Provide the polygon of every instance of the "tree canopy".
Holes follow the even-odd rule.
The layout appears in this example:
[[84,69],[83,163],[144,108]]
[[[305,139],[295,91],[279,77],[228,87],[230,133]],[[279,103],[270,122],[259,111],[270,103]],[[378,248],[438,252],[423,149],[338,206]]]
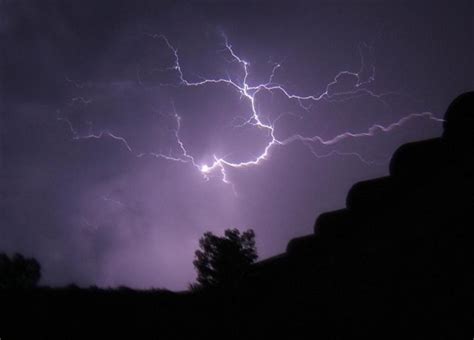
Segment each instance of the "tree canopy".
[[193,263],[198,274],[197,279],[197,283],[198,287],[209,287],[225,285],[232,283],[239,279],[248,268],[258,257],[255,242],[255,232],[251,229],[242,233],[237,229],[226,229],[223,237],[217,236],[210,232],[204,233],[199,242],[200,249],[195,252],[195,259]]
[[0,253],[0,289],[5,288],[28,288],[36,286],[40,279],[41,275],[41,268],[39,263],[33,258],[26,258],[20,254],[14,254],[11,258],[5,254]]

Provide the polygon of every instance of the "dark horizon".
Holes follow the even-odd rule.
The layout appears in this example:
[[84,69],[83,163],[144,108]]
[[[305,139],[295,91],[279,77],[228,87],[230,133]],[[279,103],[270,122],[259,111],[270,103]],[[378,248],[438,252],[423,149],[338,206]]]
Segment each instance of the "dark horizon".
[[[7,47],[3,56],[0,122],[0,251],[36,257],[42,266],[42,284],[55,286],[67,284],[182,289],[195,279],[192,260],[200,237],[207,230],[220,234],[227,228],[254,229],[260,260],[283,252],[289,240],[312,232],[315,216],[343,207],[349,187],[359,181],[388,175],[390,156],[403,143],[441,136],[445,109],[456,95],[474,88],[473,2],[348,1],[330,3],[245,1],[205,2],[120,2],[1,1],[0,34]],[[242,89],[266,83],[273,70],[272,83],[302,97],[323,95],[320,100],[289,100],[280,89],[258,92],[255,98],[258,119],[243,127],[237,126],[252,118],[252,106]],[[235,166],[259,159],[272,137],[278,141],[257,165]],[[193,86],[204,79],[225,79],[221,83]],[[249,75],[246,79],[238,60],[249,62]],[[175,67],[177,52],[183,80]]]

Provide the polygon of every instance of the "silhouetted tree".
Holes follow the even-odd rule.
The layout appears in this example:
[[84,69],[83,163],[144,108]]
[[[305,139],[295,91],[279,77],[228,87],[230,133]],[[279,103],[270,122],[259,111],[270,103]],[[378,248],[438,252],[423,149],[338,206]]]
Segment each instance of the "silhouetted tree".
[[26,258],[20,254],[14,254],[12,258],[10,258],[5,254],[0,254],[0,288],[30,288],[36,286],[41,276],[41,268],[39,263],[33,258]]
[[200,250],[195,251],[195,259],[193,263],[198,274],[196,285],[191,285],[191,289],[210,287],[232,283],[239,279],[245,271],[258,257],[255,242],[255,232],[251,229],[246,231],[241,234],[239,230],[235,229],[226,229],[223,237],[217,236],[210,232],[205,233],[199,242]]

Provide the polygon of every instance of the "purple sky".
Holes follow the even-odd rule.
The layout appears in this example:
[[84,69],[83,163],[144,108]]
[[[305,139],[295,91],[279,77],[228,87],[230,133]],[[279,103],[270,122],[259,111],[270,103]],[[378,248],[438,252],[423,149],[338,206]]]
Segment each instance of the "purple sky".
[[[36,257],[43,266],[43,284],[62,285],[73,282],[82,285],[183,288],[195,278],[192,259],[200,236],[207,230],[219,233],[230,227],[255,229],[260,259],[282,252],[290,238],[312,232],[314,220],[322,212],[343,207],[348,189],[357,181],[387,174],[388,160],[395,149],[403,143],[440,135],[443,112],[455,96],[474,87],[473,14],[472,1],[426,2],[400,1],[227,1],[187,2],[165,1],[41,1],[1,0],[0,5],[0,32],[2,44],[0,131],[0,251],[17,252]],[[239,164],[258,160],[272,140],[267,157],[248,167]],[[303,97],[323,95],[321,99],[289,99],[284,93]],[[339,134],[345,136],[325,146]],[[199,84],[205,79],[221,82]],[[213,169],[203,172],[203,164]]]

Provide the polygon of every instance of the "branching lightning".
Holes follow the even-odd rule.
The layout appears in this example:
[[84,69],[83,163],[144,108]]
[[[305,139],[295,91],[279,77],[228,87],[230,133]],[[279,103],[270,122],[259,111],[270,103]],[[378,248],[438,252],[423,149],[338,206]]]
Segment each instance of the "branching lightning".
[[[134,153],[134,152],[127,140],[123,137],[116,135],[112,132],[108,130],[103,130],[95,134],[92,130],[92,126],[89,126],[89,133],[81,135],[74,127],[72,123],[69,119],[64,117],[58,116],[56,120],[65,122],[69,128],[74,140],[87,139],[101,139],[104,137],[109,137],[117,141],[121,142],[124,146],[129,152]],[[135,155],[139,157],[143,156],[143,152]]]
[[[284,139],[277,138],[276,134],[275,122],[267,123],[263,121],[262,116],[257,107],[257,95],[264,91],[281,94],[287,99],[295,102],[307,111],[313,103],[321,101],[338,102],[350,100],[362,96],[368,96],[386,105],[385,96],[397,94],[393,92],[376,93],[367,87],[375,80],[375,66],[366,66],[361,50],[361,67],[358,72],[348,71],[341,71],[327,84],[320,94],[301,95],[290,92],[282,85],[274,82],[275,75],[282,66],[279,62],[275,64],[266,82],[257,84],[249,84],[250,63],[237,54],[225,35],[223,35],[225,46],[224,51],[230,56],[230,61],[238,64],[242,73],[240,82],[229,76],[225,78],[204,78],[198,81],[191,81],[187,79],[180,61],[178,49],[172,45],[166,36],[157,34],[147,34],[150,38],[161,40],[171,52],[175,63],[165,70],[176,73],[178,80],[178,86],[187,87],[200,87],[212,84],[221,84],[233,88],[239,96],[247,101],[249,106],[248,118],[236,127],[252,126],[261,131],[269,139],[262,151],[253,158],[236,162],[230,161],[224,157],[213,155],[213,162],[206,164],[199,164],[189,152],[180,134],[182,119],[173,107],[173,117],[176,123],[174,131],[174,136],[180,154],[178,155],[151,152],[146,154],[142,153],[136,153],[126,139],[107,130],[96,132],[90,127],[89,133],[82,135],[77,132],[70,120],[64,117],[57,118],[67,124],[74,139],[100,139],[104,137],[109,137],[121,143],[131,153],[138,157],[147,155],[171,161],[192,164],[207,180],[213,172],[220,173],[223,182],[230,184],[226,168],[242,168],[256,166],[268,159],[272,149],[279,146],[284,146],[297,141],[308,147],[312,154],[318,158],[333,156],[354,156],[366,164],[373,164],[377,162],[366,159],[356,152],[340,152],[335,150],[323,155],[316,153],[313,146],[317,144],[329,146],[349,138],[371,137],[379,132],[388,133],[415,118],[424,117],[437,122],[443,121],[430,112],[412,113],[391,124],[384,126],[377,124],[372,125],[367,131],[358,133],[347,131],[328,139],[317,136],[305,136],[298,133]],[[339,91],[333,90],[344,75],[352,77],[357,81],[352,89]],[[93,100],[80,97],[74,97],[71,102],[86,105]],[[84,84],[67,78],[76,88],[83,88]],[[363,80],[361,74],[368,69],[370,74]]]

